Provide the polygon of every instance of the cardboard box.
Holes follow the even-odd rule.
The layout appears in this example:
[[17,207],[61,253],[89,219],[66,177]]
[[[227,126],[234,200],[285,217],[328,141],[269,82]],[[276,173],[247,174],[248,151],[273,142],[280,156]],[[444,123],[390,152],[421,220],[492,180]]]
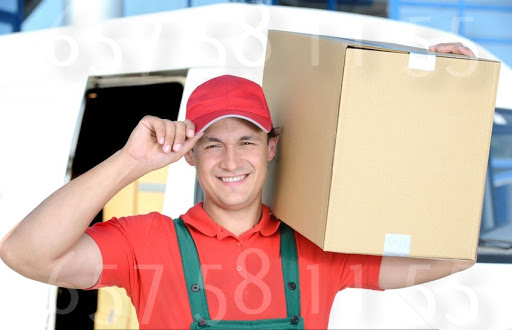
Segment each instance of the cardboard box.
[[269,31],[269,44],[264,72],[263,86],[272,114],[274,125],[282,129],[278,154],[275,162],[270,168],[264,199],[275,215],[326,251],[383,255],[474,260],[476,256],[500,62],[436,53],[431,55],[425,50],[397,45],[275,31]]

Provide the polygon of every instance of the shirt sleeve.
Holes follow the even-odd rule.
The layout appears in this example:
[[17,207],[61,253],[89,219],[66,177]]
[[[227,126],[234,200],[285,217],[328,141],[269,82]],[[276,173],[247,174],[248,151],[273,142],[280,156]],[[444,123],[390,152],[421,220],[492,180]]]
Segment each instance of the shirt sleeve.
[[376,290],[382,290],[379,285],[379,281],[380,269],[382,257],[380,256],[353,254],[339,254],[337,257],[343,264],[340,282],[339,290],[349,287],[352,288],[362,288]]
[[124,288],[130,293],[130,288],[135,286],[139,279],[138,277],[137,260],[141,258],[144,254],[146,238],[153,219],[153,214],[148,214],[122,218],[113,218],[109,221],[97,223],[85,231],[96,243],[101,252],[103,265],[102,272],[98,281],[94,286],[88,289],[96,289],[109,286],[116,286]]
[[[354,288],[362,288],[376,290],[382,290],[379,285],[379,280],[380,268],[382,257],[380,256],[326,252],[298,233],[296,233],[298,252],[304,267],[313,269],[318,267],[319,273],[319,280],[327,287],[334,288],[339,291],[349,287]],[[309,276],[308,272],[303,272],[305,277]]]

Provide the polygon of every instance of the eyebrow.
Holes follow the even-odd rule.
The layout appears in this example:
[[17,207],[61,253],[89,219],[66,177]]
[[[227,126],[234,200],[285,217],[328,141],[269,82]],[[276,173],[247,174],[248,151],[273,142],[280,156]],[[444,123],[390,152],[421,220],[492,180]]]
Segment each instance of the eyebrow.
[[[240,137],[238,141],[258,141],[261,139],[257,136],[253,135],[248,135],[250,136],[244,136]],[[204,136],[204,137],[200,139],[204,141],[202,142],[212,142],[223,143],[223,141],[215,137],[208,136]]]
[[216,142],[221,143],[222,141],[220,139],[213,137],[206,136],[200,139],[204,141],[202,142]]
[[249,135],[251,136],[243,136],[238,140],[241,141],[246,140],[253,141],[257,141],[261,139],[258,136],[254,135]]

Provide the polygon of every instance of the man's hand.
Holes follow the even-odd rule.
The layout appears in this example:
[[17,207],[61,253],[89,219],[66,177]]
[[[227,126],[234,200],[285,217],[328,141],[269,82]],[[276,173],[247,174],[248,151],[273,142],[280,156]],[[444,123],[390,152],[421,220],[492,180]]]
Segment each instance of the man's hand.
[[177,161],[192,148],[203,134],[202,132],[194,136],[195,132],[195,126],[190,120],[180,121],[172,121],[152,116],[145,116],[138,124],[131,134],[123,150],[128,155],[139,163],[144,167],[144,172],[149,172],[165,166]]
[[470,57],[475,57],[474,53],[467,47],[465,47],[462,43],[456,42],[458,43],[442,43],[435,45],[430,46],[429,49],[431,51],[445,53],[450,53],[469,56]]

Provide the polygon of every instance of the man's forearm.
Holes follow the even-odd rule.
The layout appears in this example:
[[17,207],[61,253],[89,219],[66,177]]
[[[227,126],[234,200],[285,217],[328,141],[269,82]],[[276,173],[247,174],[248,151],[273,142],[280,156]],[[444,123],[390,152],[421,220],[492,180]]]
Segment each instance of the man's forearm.
[[382,257],[379,280],[379,284],[382,289],[389,289],[402,288],[433,281],[466,269],[474,265],[475,261],[449,260],[423,259],[417,258],[395,257]]
[[[62,256],[76,244],[94,217],[115,194],[128,184],[144,174],[138,167],[135,161],[128,156],[121,150],[91,170],[70,182],[52,194],[18,224],[4,239],[0,247],[0,252],[2,259],[6,258],[15,259],[15,263],[51,262]],[[11,259],[10,266],[14,266]]]

